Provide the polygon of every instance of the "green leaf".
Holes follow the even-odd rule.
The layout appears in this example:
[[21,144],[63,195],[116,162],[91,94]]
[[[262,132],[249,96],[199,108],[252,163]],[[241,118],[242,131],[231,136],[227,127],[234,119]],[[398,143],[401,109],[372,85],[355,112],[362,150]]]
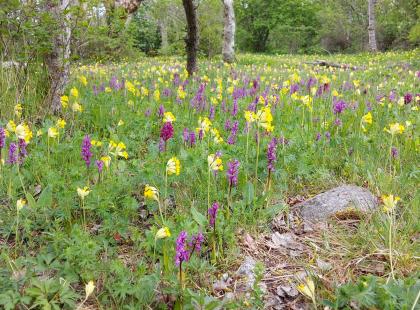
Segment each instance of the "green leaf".
[[245,184],[244,191],[244,196],[246,204],[251,204],[253,202],[254,196],[254,187],[252,183],[250,182],[249,182]]
[[29,208],[34,209],[37,207],[37,204],[34,198],[30,193],[26,193],[26,199],[28,203]]
[[39,208],[51,207],[52,203],[52,187],[49,185],[47,185],[47,187],[41,193],[37,203]]
[[207,218],[193,207],[191,209],[191,213],[193,218],[197,223],[197,224],[201,226],[205,226],[207,223]]

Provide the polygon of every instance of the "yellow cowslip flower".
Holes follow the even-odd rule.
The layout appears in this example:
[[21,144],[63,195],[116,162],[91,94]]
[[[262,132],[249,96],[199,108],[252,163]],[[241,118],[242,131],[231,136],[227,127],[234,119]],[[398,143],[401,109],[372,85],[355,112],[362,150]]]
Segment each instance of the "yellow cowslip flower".
[[141,89],[141,94],[144,96],[148,96],[149,94],[149,90],[146,88],[142,86]]
[[257,116],[256,115],[253,111],[248,111],[248,110],[244,112],[244,116],[246,120],[248,123],[252,123],[256,121],[257,120]]
[[287,95],[285,94],[289,93],[289,88],[287,87],[283,87],[280,91],[281,95]]
[[106,87],[105,88],[105,92],[108,93],[112,92],[112,89],[108,86]]
[[214,105],[215,106],[219,104],[217,103],[219,103],[217,98],[213,97],[211,97],[210,100],[213,106]]
[[372,116],[371,112],[369,112],[363,116],[362,119],[362,123],[371,124],[372,124],[373,119]]
[[308,95],[304,96],[303,96],[300,98],[303,104],[304,105],[308,107],[310,111],[311,109],[312,111],[312,104],[313,98]]
[[16,104],[14,108],[14,114],[18,117],[20,117],[22,114],[23,108],[21,104]]
[[62,129],[66,126],[66,122],[65,120],[60,118],[59,120],[58,118],[56,125],[57,127]]
[[155,236],[155,239],[163,239],[171,236],[171,235],[170,231],[168,227],[164,227],[160,228],[157,232]]
[[84,75],[80,75],[82,76],[79,76],[79,81],[85,86],[87,86],[88,82],[87,83],[87,79]]
[[16,204],[16,208],[18,212],[26,205],[26,200],[22,199],[18,199],[20,200],[17,200]]
[[122,157],[126,159],[128,158],[128,153],[124,150],[126,150],[126,145],[122,142],[117,143],[111,140],[109,143],[109,152],[116,157]]
[[216,154],[212,154],[208,155],[208,163],[209,169],[213,170],[214,171],[223,171],[223,165],[222,161],[220,157],[215,155]]
[[33,134],[28,125],[23,123],[16,126],[15,131],[17,138],[25,140],[26,143],[29,143],[33,136]]
[[176,119],[172,112],[166,112],[164,113],[163,122],[171,122],[171,123],[175,121],[176,121]]
[[85,286],[85,292],[86,296],[85,299],[86,299],[94,292],[95,286],[93,281],[89,281]]
[[101,147],[103,144],[101,141],[95,140],[91,140],[91,145],[94,146]]
[[259,104],[265,105],[266,101],[264,97],[263,96],[259,96],[258,101]]
[[15,132],[16,130],[16,125],[14,121],[13,120],[9,120],[9,121],[6,126],[6,130],[9,132]]
[[133,83],[129,82],[131,81],[126,81],[125,83],[125,87],[127,90],[128,91],[132,93],[133,94],[137,93],[136,92],[136,88]]
[[104,163],[104,166],[108,169],[110,167],[111,157],[109,156],[104,156],[99,159]]
[[78,98],[79,96],[79,92],[77,88],[75,87],[73,87],[70,91],[70,95],[75,98]]
[[360,86],[360,80],[353,80],[354,87],[357,88]]
[[176,157],[172,157],[167,163],[166,167],[166,171],[168,175],[176,174],[178,176],[180,173],[180,169],[181,167],[179,159]]
[[78,187],[77,189],[77,193],[79,197],[80,197],[83,201],[85,197],[89,195],[90,191],[88,187],[84,187],[83,189]]
[[202,130],[203,132],[204,133],[209,131],[212,125],[212,123],[209,118],[200,116],[198,122],[199,126],[198,130]]
[[74,102],[72,106],[73,113],[74,112],[81,112],[83,111],[83,107],[79,104],[80,103]]
[[152,199],[158,201],[159,201],[159,194],[158,189],[147,184],[146,185],[144,191],[144,197],[147,199]]
[[303,294],[304,295],[312,299],[313,300],[315,300],[315,286],[313,281],[311,278],[307,277],[306,279],[305,277],[304,283],[302,283],[297,286],[297,290]]
[[395,196],[391,194],[389,195],[382,195],[382,199],[384,206],[383,208],[384,212],[389,212],[393,210],[396,206],[398,202],[400,199],[401,198],[397,196],[393,197]]
[[69,101],[69,97],[66,95],[64,95],[60,97],[61,104],[63,108],[67,108]]
[[334,97],[338,97],[339,95],[338,91],[335,89],[332,91],[332,96]]
[[48,130],[48,137],[51,138],[55,138],[57,137],[59,133],[56,127],[50,127]]
[[179,99],[185,99],[186,95],[186,93],[183,88],[182,86],[179,86],[177,91],[177,95]]
[[265,107],[257,111],[256,115],[257,119],[257,123],[259,127],[263,127],[264,128],[268,131],[272,131],[273,129],[273,125],[272,127],[273,116],[272,116],[270,107]]
[[160,93],[159,89],[156,89],[153,94],[154,100],[157,102],[161,101],[160,100]]
[[213,128],[212,130],[211,128],[211,133],[213,134],[214,138],[214,142],[217,144],[222,143],[224,141],[222,137],[221,138],[220,133],[218,129],[217,128]]
[[399,106],[404,106],[405,104],[405,102],[404,97],[400,97],[397,103]]
[[324,75],[320,77],[320,84],[328,84],[332,81],[325,75]]
[[120,119],[117,125],[119,127],[123,125],[124,125],[124,121]]
[[402,124],[396,123],[394,123],[389,125],[389,130],[388,128],[384,128],[384,130],[392,135],[398,134],[402,134],[404,132],[405,128]]

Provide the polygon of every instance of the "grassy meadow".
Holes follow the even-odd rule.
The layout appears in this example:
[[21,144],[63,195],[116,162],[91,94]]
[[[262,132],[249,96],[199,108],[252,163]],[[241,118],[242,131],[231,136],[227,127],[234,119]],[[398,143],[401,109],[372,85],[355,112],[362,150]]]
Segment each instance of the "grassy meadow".
[[[382,201],[378,211],[349,224],[333,220],[317,236],[319,243],[307,240],[311,253],[288,259],[290,264],[308,272],[307,283],[291,277],[289,282],[301,293],[292,300],[304,307],[342,309],[358,303],[362,309],[415,309],[415,299],[420,289],[419,258],[420,215],[419,164],[420,51],[328,56],[322,58],[329,62],[348,65],[341,68],[316,65],[317,56],[285,56],[239,55],[235,66],[224,65],[220,60],[200,60],[198,73],[188,80],[183,58],[145,58],[135,62],[82,64],[72,67],[71,82],[62,98],[62,112],[51,116],[38,106],[36,85],[27,88],[16,104],[12,81],[4,81],[7,71],[3,69],[0,133],[0,309],[259,309],[264,307],[264,293],[257,284],[263,282],[272,290],[264,272],[269,262],[259,260],[256,284],[251,293],[226,298],[226,293],[235,289],[216,290],[212,284],[226,273],[232,276],[243,260],[246,235],[255,240],[270,231],[270,224],[275,215],[289,213],[293,201],[307,198],[340,184],[355,184],[367,188]],[[330,263],[333,269],[322,274],[315,267],[317,258]]]

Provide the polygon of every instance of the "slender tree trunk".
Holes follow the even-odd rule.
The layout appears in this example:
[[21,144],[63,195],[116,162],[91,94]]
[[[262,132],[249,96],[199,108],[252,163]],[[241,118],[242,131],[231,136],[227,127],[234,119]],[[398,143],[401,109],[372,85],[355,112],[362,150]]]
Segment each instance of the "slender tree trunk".
[[233,3],[234,0],[223,0],[224,8],[224,38],[222,54],[223,56],[223,60],[228,63],[232,63],[235,59],[234,42],[236,23],[235,25],[235,19]]
[[47,100],[53,112],[58,112],[61,108],[61,102],[60,98],[63,94],[69,78],[70,45],[72,32],[70,22],[70,14],[64,14],[64,12],[71,4],[71,0],[63,0],[57,1],[51,0],[47,2],[47,9],[56,21],[59,31],[53,35],[52,42],[52,50],[46,55],[44,60],[48,71],[50,82],[50,89]]
[[187,60],[187,70],[190,77],[197,69],[197,55],[199,40],[198,27],[197,12],[197,8],[195,5],[194,0],[183,0],[183,4],[186,17],[187,21],[187,35],[185,39],[186,44]]
[[377,50],[376,34],[375,17],[375,8],[376,0],[368,0],[368,28],[369,46],[369,50],[372,52],[376,52]]
[[165,23],[168,22],[164,19],[162,19],[158,21],[158,24],[161,37],[161,49],[163,52],[167,51],[169,45],[168,40],[167,24]]

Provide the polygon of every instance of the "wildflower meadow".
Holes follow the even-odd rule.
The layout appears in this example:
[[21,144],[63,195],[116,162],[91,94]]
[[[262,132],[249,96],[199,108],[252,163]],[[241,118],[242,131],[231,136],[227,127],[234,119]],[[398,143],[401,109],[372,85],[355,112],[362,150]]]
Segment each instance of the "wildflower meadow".
[[[217,59],[199,61],[197,74],[189,78],[182,57],[143,58],[133,61],[83,63],[71,65],[70,82],[61,98],[60,113],[52,114],[38,110],[29,97],[16,104],[1,104],[0,141],[0,309],[259,309],[267,307],[267,297],[281,290],[288,309],[349,309],[358,304],[360,309],[418,309],[420,287],[419,272],[419,220],[420,214],[419,163],[420,54],[418,50],[402,52],[325,56],[326,60],[347,65],[335,67],[313,64],[317,56],[273,56],[238,54],[236,64],[225,64]],[[275,217],[282,215],[288,228],[300,226],[299,221],[287,221],[295,204],[340,184],[354,184],[367,189],[378,199],[379,208],[367,215],[330,219],[325,226],[296,234],[307,250],[299,252],[300,245],[274,263],[270,258],[270,248],[265,243]],[[238,289],[249,280],[236,272],[247,254],[257,260],[251,289]]]

